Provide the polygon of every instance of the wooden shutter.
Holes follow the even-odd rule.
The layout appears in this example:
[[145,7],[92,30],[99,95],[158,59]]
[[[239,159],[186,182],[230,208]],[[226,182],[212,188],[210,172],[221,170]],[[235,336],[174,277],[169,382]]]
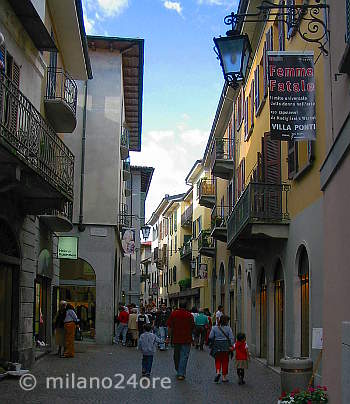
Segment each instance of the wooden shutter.
[[[263,143],[264,147],[263,152],[264,170],[265,184],[281,184],[281,142],[277,140],[272,140],[269,133],[265,133]],[[282,211],[282,192],[281,188],[265,185],[264,189],[258,192],[262,192],[260,199],[263,202],[261,207],[262,211],[261,213],[267,218],[280,218]]]
[[265,41],[263,51],[263,93],[265,99],[267,96],[267,86],[268,88],[267,81],[267,44]]
[[250,94],[251,92],[250,99],[250,127],[253,127],[254,125],[254,87],[255,83],[253,79],[251,86]]
[[263,155],[264,161],[264,177],[266,183],[275,184],[281,184],[281,142],[277,140],[272,140],[269,132],[264,134],[264,151],[263,149],[264,157]]
[[255,115],[257,115],[260,104],[259,93],[259,66],[258,64],[254,73],[255,92],[254,102],[255,106]]
[[289,179],[293,179],[294,175],[297,173],[298,169],[298,143],[294,141],[288,141],[288,177]]
[[[17,131],[17,126],[18,108],[18,104],[16,100],[18,96],[18,94],[16,93],[11,95],[10,102],[11,102],[10,109],[10,132],[13,133]],[[20,73],[20,68],[18,64],[14,61],[13,60],[12,73],[12,80],[17,89],[19,89]]]
[[244,139],[247,140],[248,134],[248,128],[249,124],[248,123],[249,119],[248,106],[248,97],[247,97],[244,102]]
[[[4,104],[3,106],[4,101],[3,86],[2,84],[0,86],[0,122],[2,122],[4,121],[3,117],[4,109]],[[1,62],[3,65],[3,73],[5,68],[6,53],[6,49],[4,45],[2,45],[0,46],[1,58]],[[2,74],[0,74],[0,76],[1,82],[2,83],[3,82],[4,78]]]

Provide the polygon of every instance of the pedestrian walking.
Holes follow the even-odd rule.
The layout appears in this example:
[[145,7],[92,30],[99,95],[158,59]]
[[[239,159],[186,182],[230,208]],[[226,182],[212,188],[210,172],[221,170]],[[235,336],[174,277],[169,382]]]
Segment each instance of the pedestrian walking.
[[166,342],[168,334],[167,323],[170,313],[167,309],[166,305],[162,303],[161,308],[161,310],[156,314],[156,318],[155,323],[159,333],[159,338],[161,339],[161,343],[159,345],[159,349],[161,350],[165,350],[166,348]]
[[215,325],[218,325],[219,323],[219,321],[222,315],[224,315],[224,306],[219,304],[218,309],[215,315]]
[[206,328],[209,324],[208,317],[204,314],[204,310],[202,309],[201,308],[198,314],[195,318],[194,320],[195,324],[195,343],[196,349],[200,348],[201,351],[203,351],[204,341],[205,343],[206,332]]
[[145,308],[144,307],[140,307],[140,312],[137,317],[137,322],[139,337],[140,339],[140,337],[144,331],[144,325],[149,324],[150,324],[150,321],[148,316],[145,312]]
[[124,306],[120,306],[120,309],[119,307],[120,312],[117,318],[117,324],[116,330],[115,341],[114,341],[117,345],[119,342],[121,334],[122,336],[122,345],[125,346],[126,344],[126,337],[128,329],[128,327],[129,313],[126,311]]
[[208,308],[207,307],[204,311],[204,313],[208,318],[208,326],[206,328],[206,333],[205,344],[208,345],[209,336],[211,331],[212,325],[212,321],[211,314]]
[[65,335],[64,322],[66,315],[66,310],[67,302],[62,300],[59,304],[59,309],[56,315],[55,320],[55,343],[58,348],[56,355],[63,356],[64,351],[65,339]]
[[136,308],[132,308],[131,311],[130,315],[129,313],[128,326],[128,332],[130,333],[131,345],[131,346],[136,347],[137,347],[138,333],[138,324],[137,317],[138,317]]
[[143,355],[142,360],[142,376],[150,376],[153,362],[153,358],[155,353],[157,344],[161,341],[155,334],[151,332],[152,329],[150,324],[144,324],[144,331],[140,337],[138,346]]
[[177,380],[184,380],[186,375],[186,369],[192,341],[192,334],[195,327],[193,317],[186,309],[186,303],[181,301],[179,309],[172,312],[168,320],[168,332],[172,339],[174,346],[174,363],[177,374]]
[[245,369],[248,369],[248,360],[250,360],[250,356],[247,343],[246,342],[246,337],[244,333],[238,333],[237,336],[237,340],[233,346],[233,348],[235,352],[235,368],[237,369],[237,373],[239,381],[238,384],[241,385],[245,384],[244,378],[245,374]]
[[233,351],[234,339],[232,331],[229,325],[229,317],[225,315],[221,315],[219,325],[213,326],[209,336],[209,339],[211,348],[210,355],[215,358],[216,376],[214,380],[217,384],[219,382],[221,375],[222,370],[222,382],[228,382],[227,376],[228,372],[229,360],[229,354]]
[[65,358],[69,358],[74,357],[75,353],[74,347],[74,343],[75,335],[76,325],[79,321],[79,320],[76,314],[72,305],[68,304],[67,303],[66,309],[66,313],[64,321],[65,343],[65,349],[64,356]]

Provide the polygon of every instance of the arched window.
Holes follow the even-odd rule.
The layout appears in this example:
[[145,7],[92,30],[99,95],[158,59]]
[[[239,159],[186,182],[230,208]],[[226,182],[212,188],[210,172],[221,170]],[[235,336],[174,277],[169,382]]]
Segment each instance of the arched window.
[[309,307],[309,261],[307,251],[304,245],[300,249],[299,255],[298,272],[300,280],[301,288],[301,356],[305,357],[309,356]]
[[232,256],[230,256],[228,264],[229,278],[229,283],[231,283],[233,281],[234,277],[234,260]]
[[222,262],[220,265],[219,279],[220,283],[221,286],[225,285],[225,274],[224,265]]

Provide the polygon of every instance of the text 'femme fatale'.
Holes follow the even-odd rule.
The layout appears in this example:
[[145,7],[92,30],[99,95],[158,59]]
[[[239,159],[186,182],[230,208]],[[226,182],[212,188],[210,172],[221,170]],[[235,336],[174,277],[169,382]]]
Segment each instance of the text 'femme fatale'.
[[[269,73],[270,81],[269,79],[270,91],[274,92],[276,90],[279,92],[293,92],[297,93],[304,92],[311,92],[315,91],[315,85],[314,81],[308,82],[307,78],[314,78],[314,69],[310,67],[309,68],[301,67],[277,67],[270,63],[269,69]],[[273,77],[282,78],[292,78],[284,82],[273,79]]]

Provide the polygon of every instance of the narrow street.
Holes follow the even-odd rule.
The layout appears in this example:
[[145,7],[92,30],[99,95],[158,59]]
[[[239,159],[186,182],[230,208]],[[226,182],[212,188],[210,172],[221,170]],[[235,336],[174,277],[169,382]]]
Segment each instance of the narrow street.
[[[74,359],[61,359],[51,354],[38,361],[32,370],[32,374],[37,378],[37,386],[33,391],[25,392],[19,387],[18,379],[13,378],[0,381],[1,404],[11,403],[16,396],[16,402],[27,403],[61,403],[65,402],[84,403],[110,403],[114,402],[125,403],[165,403],[169,404],[214,402],[222,404],[226,403],[243,404],[268,404],[276,403],[279,395],[279,376],[253,359],[247,372],[246,385],[239,386],[234,372],[233,364],[231,360],[229,376],[230,382],[226,384],[213,382],[214,374],[214,362],[207,352],[199,352],[193,349],[191,351],[186,380],[182,382],[176,380],[172,359],[172,348],[165,352],[157,352],[154,361],[152,378],[161,377],[170,377],[170,388],[162,389],[158,381],[155,389],[144,389],[125,384],[132,374],[136,374],[136,382],[140,380],[141,355],[136,349],[110,346],[89,345],[87,353],[78,353]],[[76,382],[79,377],[91,378],[89,377],[111,378],[114,386],[121,378],[113,376],[118,373],[125,375],[125,381],[120,382],[121,389],[110,388],[76,389],[68,388],[59,389],[59,385],[54,391],[52,384],[50,389],[46,389],[46,376],[61,377],[65,382],[68,374],[71,380],[71,373],[74,373]]]

